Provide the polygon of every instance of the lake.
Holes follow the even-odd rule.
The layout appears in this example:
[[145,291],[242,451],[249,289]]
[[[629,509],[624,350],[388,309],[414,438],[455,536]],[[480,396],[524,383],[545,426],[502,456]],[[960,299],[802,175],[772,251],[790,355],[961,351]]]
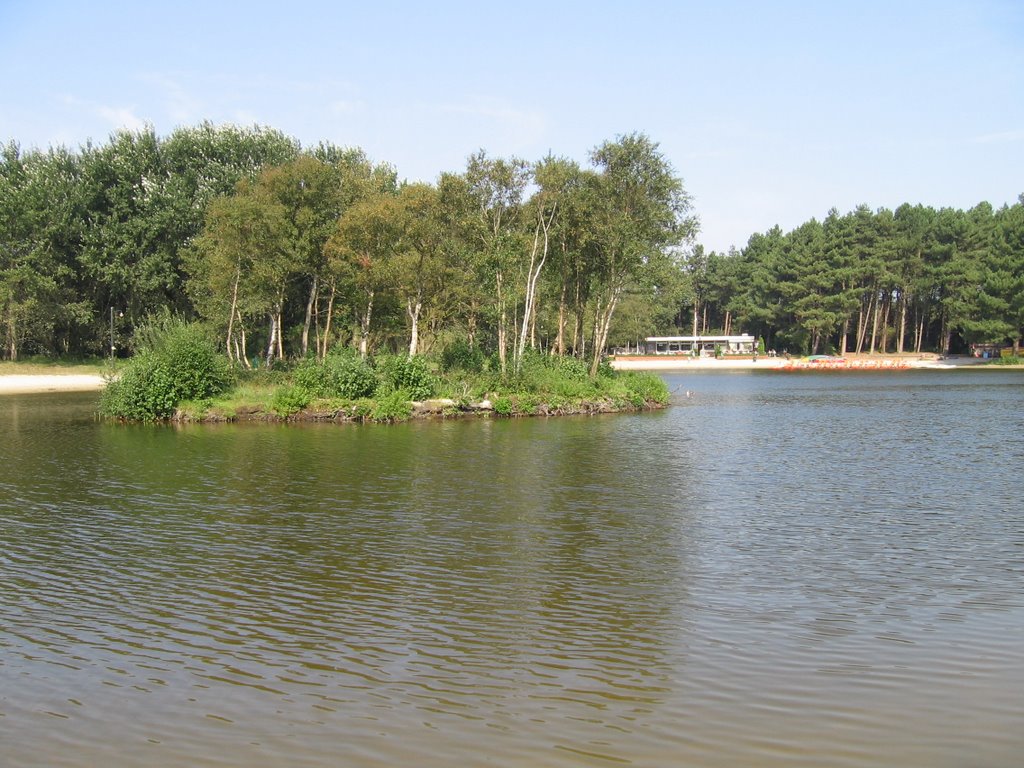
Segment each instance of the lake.
[[1024,378],[1020,371],[911,372],[880,374],[697,373],[668,376],[674,407],[642,415],[418,422],[394,426],[298,425],[123,426],[96,419],[97,394],[0,396],[0,748],[5,766],[617,766],[969,766],[1019,766],[1024,739]]

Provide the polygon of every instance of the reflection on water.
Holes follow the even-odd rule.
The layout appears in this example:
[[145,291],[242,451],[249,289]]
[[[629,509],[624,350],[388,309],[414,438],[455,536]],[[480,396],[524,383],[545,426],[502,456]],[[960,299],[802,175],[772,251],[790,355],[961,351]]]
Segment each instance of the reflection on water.
[[666,412],[627,417],[438,422],[387,427],[230,425],[182,428],[117,426],[94,419],[94,394],[0,397],[0,732],[10,765],[361,765],[1010,766],[1023,748],[1024,519],[1019,510],[1019,467],[1024,466],[1024,378],[1012,373],[883,376],[697,375],[670,378],[670,386],[694,392]]

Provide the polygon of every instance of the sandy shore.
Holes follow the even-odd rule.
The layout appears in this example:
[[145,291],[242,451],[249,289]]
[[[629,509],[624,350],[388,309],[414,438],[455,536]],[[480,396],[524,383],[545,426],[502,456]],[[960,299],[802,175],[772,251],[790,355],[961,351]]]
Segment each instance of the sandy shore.
[[10,374],[0,376],[0,394],[11,394],[53,392],[93,391],[102,389],[105,384],[103,377],[98,375],[80,374]]
[[[788,360],[783,357],[759,357],[756,361],[749,359],[738,359],[692,358],[684,356],[621,356],[612,360],[612,367],[618,370],[671,371],[704,370],[719,370],[815,369],[816,365],[796,358]],[[932,357],[916,358],[874,357],[862,356],[858,358],[850,358],[841,368],[854,370],[949,369],[978,365],[983,361],[972,358],[937,359]],[[831,366],[819,365],[823,371]]]

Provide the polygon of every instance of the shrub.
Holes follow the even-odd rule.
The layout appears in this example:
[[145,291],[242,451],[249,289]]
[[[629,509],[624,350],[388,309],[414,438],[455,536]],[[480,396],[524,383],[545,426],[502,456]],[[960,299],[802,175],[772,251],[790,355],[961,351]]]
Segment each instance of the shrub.
[[423,400],[432,396],[437,388],[437,380],[430,371],[424,357],[415,356],[391,355],[377,358],[375,362],[378,383],[377,388],[378,395],[387,395],[398,390],[404,390],[410,400]]
[[513,412],[513,406],[511,398],[506,396],[499,396],[494,399],[493,406],[495,413],[505,416],[510,416]]
[[655,374],[647,372],[630,372],[625,375],[622,380],[627,390],[627,398],[633,405],[640,406],[648,402],[663,404],[668,402],[670,394],[664,380]]
[[170,417],[178,403],[187,400],[202,400],[223,392],[232,382],[230,366],[226,358],[217,353],[212,342],[199,326],[166,317],[141,326],[135,337],[135,345],[139,351],[122,369],[119,377],[109,382],[101,398],[100,409],[105,415],[126,420],[151,421]]
[[394,422],[403,421],[409,418],[412,412],[411,396],[407,390],[398,389],[390,393],[378,398],[371,414],[372,420],[378,422]]
[[485,356],[479,347],[471,346],[466,340],[459,339],[446,346],[440,357],[440,364],[443,371],[461,370],[472,373],[478,373],[483,370],[486,360]]
[[321,362],[309,358],[298,365],[293,374],[295,384],[304,388],[314,397],[323,398],[338,398],[353,400],[372,395],[377,385],[377,379],[372,368],[351,349],[331,353]]
[[217,353],[209,339],[197,325],[187,325],[171,332],[163,339],[163,344],[154,350],[166,363],[176,387],[177,400],[191,400],[207,398],[222,392],[231,384],[232,378],[229,361],[224,356]]
[[280,389],[275,393],[271,403],[271,409],[279,416],[286,417],[300,411],[306,407],[312,399],[311,393],[303,387],[297,385]]
[[134,357],[123,369],[119,377],[109,381],[101,396],[100,411],[107,416],[132,421],[152,421],[169,418],[173,413],[178,401],[175,385],[168,366],[154,352],[144,352]]

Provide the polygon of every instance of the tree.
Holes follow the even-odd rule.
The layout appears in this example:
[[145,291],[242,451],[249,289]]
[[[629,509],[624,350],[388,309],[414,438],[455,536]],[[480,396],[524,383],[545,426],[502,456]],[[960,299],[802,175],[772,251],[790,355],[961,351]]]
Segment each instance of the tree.
[[969,213],[979,227],[989,230],[988,247],[984,249],[980,264],[980,279],[976,313],[965,320],[964,327],[976,341],[991,342],[1011,341],[1015,355],[1019,353],[1024,317],[1024,205],[1020,203],[994,213],[980,205]]
[[969,213],[946,208],[939,211],[935,223],[935,247],[931,255],[930,271],[933,298],[936,302],[941,325],[940,348],[943,354],[950,354],[953,334],[962,330],[979,341],[988,332],[973,321],[983,275],[982,256],[991,241],[991,207],[986,204],[974,209]]
[[409,325],[409,338],[408,353],[410,357],[417,355],[420,348],[420,321],[424,311],[447,282],[449,243],[443,218],[439,192],[435,187],[425,184],[410,184],[401,188],[395,201],[395,216],[399,240],[395,261],[396,288],[404,305]]
[[190,264],[192,297],[201,314],[222,327],[227,357],[250,368],[247,348],[248,326],[256,317],[265,316],[269,323],[265,358],[268,366],[280,355],[281,345],[280,335],[285,286],[294,261],[293,232],[284,206],[256,193],[251,185],[243,182],[234,196],[216,199],[208,210],[204,230],[194,244]]
[[481,150],[469,158],[465,175],[466,190],[474,208],[474,216],[470,226],[483,258],[481,264],[485,280],[494,287],[498,355],[502,372],[506,371],[509,334],[509,312],[515,301],[514,288],[510,281],[517,254],[523,251],[523,232],[520,226],[524,194],[530,178],[529,168],[526,162],[517,158],[507,160],[490,158]]
[[522,292],[523,298],[522,319],[513,352],[515,374],[520,372],[528,338],[532,339],[532,333],[536,322],[540,278],[551,251],[555,223],[561,212],[561,206],[573,193],[580,180],[580,168],[570,160],[549,156],[533,167],[532,174],[537,188],[528,203],[525,219],[532,223],[532,235],[527,238],[528,248]]
[[696,232],[697,220],[687,215],[691,207],[690,199],[668,161],[659,151],[658,145],[642,134],[631,134],[601,145],[591,152],[591,160],[599,170],[596,213],[593,224],[596,265],[593,354],[590,370],[595,377],[604,351],[615,310],[630,280],[638,274],[656,253],[690,240]]
[[358,201],[343,214],[326,245],[326,250],[333,279],[349,288],[352,295],[358,322],[359,340],[358,345],[360,356],[367,357],[375,307],[381,293],[392,286],[395,269],[395,261],[401,241],[401,225],[397,201],[393,195],[375,194]]

